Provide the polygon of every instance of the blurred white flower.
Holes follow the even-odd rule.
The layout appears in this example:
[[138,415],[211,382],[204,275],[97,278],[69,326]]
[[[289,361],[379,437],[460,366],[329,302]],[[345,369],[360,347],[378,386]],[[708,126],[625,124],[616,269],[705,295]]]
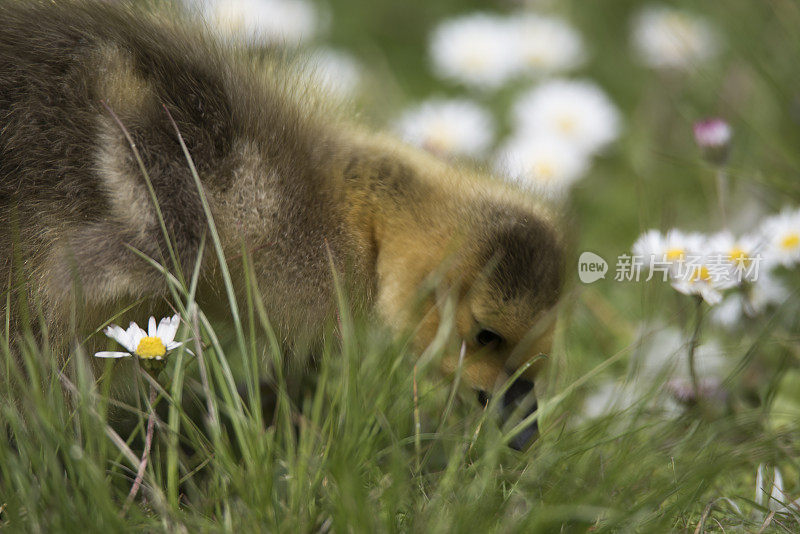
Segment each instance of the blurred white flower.
[[702,297],[708,304],[713,306],[721,302],[722,298],[721,290],[729,286],[722,286],[716,282],[705,262],[702,261],[697,264],[687,266],[685,272],[679,275],[675,275],[671,283],[672,287],[681,293],[688,295],[697,295]]
[[496,165],[499,172],[518,182],[544,194],[556,196],[563,194],[572,184],[583,176],[588,169],[589,162],[585,153],[555,137],[541,135],[537,136],[519,136],[511,139],[499,150]]
[[635,255],[643,257],[647,265],[651,257],[662,258],[667,248],[664,235],[658,230],[654,229],[650,229],[641,235],[633,244],[632,250]]
[[531,132],[535,135],[540,135],[558,138],[580,150],[591,153],[601,149],[617,138],[620,128],[619,115],[615,107],[601,89],[593,83],[585,81],[552,80],[539,85],[521,96],[513,106],[513,117],[521,133]]
[[737,265],[746,265],[748,261],[752,259],[757,255],[761,245],[761,237],[754,235],[744,235],[736,238],[730,231],[725,231],[709,236],[706,242],[706,250],[713,254],[717,253],[723,256],[725,260]]
[[728,330],[732,330],[739,326],[744,317],[744,299],[742,295],[738,293],[733,293],[725,297],[720,304],[714,307],[710,314],[710,321]]
[[792,499],[792,496],[784,490],[782,474],[776,466],[774,469],[774,474],[771,487],[765,484],[765,468],[764,464],[760,464],[757,470],[756,483],[755,502],[760,506],[765,506],[766,499],[766,507],[771,511],[779,515],[796,516],[800,509],[800,499]]
[[114,324],[107,327],[103,332],[125,348],[127,352],[117,352],[103,351],[95,353],[95,357],[106,358],[119,358],[133,355],[145,360],[162,360],[167,353],[182,345],[184,343],[174,341],[180,322],[180,318],[177,314],[171,317],[163,318],[157,326],[155,317],[150,317],[147,332],[139,327],[135,322],[131,322],[127,331]]
[[640,395],[635,386],[630,383],[623,383],[607,380],[599,385],[584,401],[582,416],[588,419],[592,419],[600,417],[619,413],[627,410],[633,407],[640,399]]
[[[746,264],[746,258],[731,244],[729,249],[715,254],[710,253],[708,237],[695,233],[687,234],[673,228],[664,235],[655,230],[646,231],[632,246],[634,254],[641,257],[644,267],[655,273],[662,273],[662,279],[668,279],[675,290],[688,295],[699,295],[710,305],[718,304],[722,299],[721,291],[738,285],[748,271],[743,271],[737,266]],[[720,235],[715,239],[721,243],[724,236]],[[727,254],[734,254],[735,261]],[[735,242],[731,236],[731,243]]]
[[584,45],[580,34],[564,20],[553,17],[528,13],[515,16],[510,19],[510,26],[516,41],[516,50],[520,57],[520,69],[524,72],[535,74],[544,74],[565,71],[579,66],[583,61],[585,57]]
[[706,60],[717,54],[720,46],[716,32],[705,20],[682,10],[666,6],[656,5],[644,8],[634,17],[632,39],[640,58],[649,66],[657,68],[687,68],[698,62]]
[[660,231],[652,229],[641,235],[632,247],[634,254],[642,256],[646,267],[654,263],[665,262],[671,265],[686,260],[688,256],[701,254],[706,237],[702,234],[696,233],[685,233],[676,229],[671,229],[664,235]]
[[[708,237],[698,233],[685,233],[673,228],[664,235],[656,230],[649,230],[639,237],[632,247],[634,255],[640,258],[645,269],[652,271],[653,276],[660,272],[662,280],[668,280],[677,291],[685,294],[700,295],[711,305],[722,302],[722,291],[747,282],[747,298],[740,303],[750,308],[749,315],[753,315],[755,303],[750,303],[753,298],[772,298],[761,295],[775,293],[776,284],[766,280],[766,270],[763,264],[771,253],[763,251],[765,239],[759,234],[750,234],[736,237],[727,230]],[[718,322],[723,325],[733,324],[739,320],[740,313],[734,300],[729,300],[716,314]],[[780,243],[782,239],[791,241],[791,235],[784,232],[776,241]],[[787,225],[774,223],[782,229]],[[761,279],[765,279],[764,284],[757,284]],[[796,216],[798,224],[800,216]]]
[[435,29],[431,38],[430,51],[435,73],[441,77],[460,82],[466,85],[484,89],[493,89],[502,85],[519,70],[519,56],[508,21],[498,17],[479,13],[452,19],[444,22]]
[[474,102],[464,99],[431,99],[405,112],[396,123],[395,128],[401,137],[410,143],[441,155],[450,154],[475,156],[485,151],[492,142],[494,133],[493,117],[485,110]]
[[719,255],[701,254],[699,255],[688,255],[685,261],[679,261],[674,264],[673,278],[671,284],[673,288],[682,293],[689,295],[699,295],[710,305],[716,305],[722,301],[722,291],[739,285],[744,276],[741,271],[736,271],[734,265]]
[[737,238],[727,230],[713,235],[708,238],[704,247],[710,257],[717,257],[721,262],[729,265],[731,275],[740,281],[755,281],[760,274],[761,260],[760,252],[762,240],[758,235],[744,235]]
[[305,0],[194,0],[200,2],[204,17],[223,37],[259,46],[269,44],[296,45],[312,37],[317,29],[318,21],[318,14],[313,4]]
[[[691,379],[691,375],[686,358],[689,341],[679,329],[658,324],[642,332],[638,342],[644,347],[636,362],[639,375],[643,380],[647,380],[651,383],[660,383],[664,379],[676,379],[680,380]],[[695,351],[695,368],[699,379],[704,380],[709,379],[722,378],[730,368],[731,362],[720,345],[712,340],[698,346]]]
[[341,51],[328,48],[316,50],[308,59],[308,72],[311,79],[318,83],[328,94],[342,100],[352,97],[356,92],[361,81],[361,66],[351,55]]
[[[636,344],[640,349],[632,361],[631,373],[626,381],[604,381],[585,399],[582,415],[588,418],[620,413],[639,403],[646,403],[647,408],[660,410],[666,415],[678,415],[684,411],[680,403],[691,402],[694,395],[689,368],[686,357],[689,341],[679,329],[658,323],[640,331]],[[724,401],[725,393],[720,386],[724,377],[731,367],[731,360],[719,344],[712,341],[699,345],[695,351],[695,368],[700,387],[700,394],[708,400]]]
[[712,322],[728,330],[733,330],[745,321],[762,313],[772,306],[779,306],[785,302],[790,294],[790,290],[781,282],[767,272],[759,273],[757,280],[745,286],[743,292],[736,292],[726,297],[721,304],[714,308],[710,316]]
[[757,281],[749,286],[746,296],[747,310],[751,315],[761,313],[770,306],[780,306],[787,300],[791,293],[790,289],[782,282],[766,272],[759,275]]
[[793,267],[800,262],[800,210],[785,210],[778,214],[765,219],[761,226],[761,233],[765,242],[764,253],[764,261],[767,267],[774,267],[780,265],[787,267]]

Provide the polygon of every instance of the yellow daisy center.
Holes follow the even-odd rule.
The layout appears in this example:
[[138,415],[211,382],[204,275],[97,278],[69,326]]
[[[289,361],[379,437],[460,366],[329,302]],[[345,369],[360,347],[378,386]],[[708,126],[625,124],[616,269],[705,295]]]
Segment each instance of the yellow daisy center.
[[677,13],[668,15],[665,20],[665,25],[675,33],[679,37],[684,37],[688,38],[692,36],[692,26],[691,21],[687,16]]
[[161,358],[166,352],[166,348],[160,338],[156,337],[149,337],[149,336],[141,339],[135,352],[141,359],[148,359]]
[[694,269],[690,278],[690,282],[708,281],[711,277],[708,269],[704,266],[701,266]]
[[554,178],[556,173],[556,169],[552,162],[548,161],[540,161],[534,165],[533,172],[535,178],[541,181],[548,182]]
[[436,152],[448,152],[453,149],[454,143],[454,137],[452,129],[448,126],[441,124],[433,126],[424,144],[427,149]]
[[680,248],[674,248],[666,250],[666,257],[668,261],[675,261],[684,259],[685,255],[684,249]]
[[781,248],[785,250],[791,250],[797,248],[800,244],[800,234],[795,232],[789,234],[785,236],[781,239],[780,244]]
[[465,65],[466,69],[474,73],[482,72],[486,67],[487,61],[486,55],[480,50],[471,50],[468,54],[465,59]]
[[738,246],[734,246],[729,252],[729,261],[735,264],[740,266],[747,265],[750,260],[748,255],[745,250]]
[[556,121],[557,128],[561,131],[566,134],[572,133],[575,129],[577,124],[575,117],[568,115],[563,115],[558,117]]
[[526,53],[526,58],[529,65],[534,66],[541,66],[545,63],[543,54],[538,50],[536,51],[530,51]]

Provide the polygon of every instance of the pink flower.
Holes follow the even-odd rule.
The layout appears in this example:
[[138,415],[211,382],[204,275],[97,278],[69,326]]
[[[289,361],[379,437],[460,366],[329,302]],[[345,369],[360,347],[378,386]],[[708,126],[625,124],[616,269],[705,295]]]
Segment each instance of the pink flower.
[[671,394],[675,401],[688,406],[694,405],[697,401],[699,397],[707,401],[723,404],[727,399],[727,393],[723,388],[721,382],[715,378],[701,378],[698,383],[696,392],[691,381],[687,378],[675,378],[666,383],[666,390]]
[[732,134],[732,130],[729,124],[721,118],[713,118],[701,121],[695,123],[693,129],[696,142],[703,152],[705,158],[710,162],[718,165],[722,165],[726,162]]
[[728,145],[732,135],[732,131],[728,123],[719,118],[712,118],[694,123],[694,133],[697,144],[702,148],[711,147],[720,147]]

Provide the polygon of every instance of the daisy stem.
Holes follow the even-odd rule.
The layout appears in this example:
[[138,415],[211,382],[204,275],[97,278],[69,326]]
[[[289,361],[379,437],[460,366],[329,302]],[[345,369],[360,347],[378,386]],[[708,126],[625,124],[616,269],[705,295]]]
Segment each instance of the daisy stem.
[[718,166],[716,172],[716,184],[718,207],[721,221],[723,228],[727,227],[726,202],[728,183],[727,174],[724,166]]
[[148,462],[150,449],[151,449],[155,423],[155,411],[154,406],[157,391],[153,384],[149,385],[149,410],[144,448],[135,479],[125,503],[124,511],[126,511],[135,498],[142,483],[146,467]]
[[695,296],[696,301],[695,322],[692,336],[690,340],[688,354],[688,364],[694,395],[697,402],[700,401],[699,381],[697,377],[695,355],[699,342],[703,317],[703,299],[699,296]]

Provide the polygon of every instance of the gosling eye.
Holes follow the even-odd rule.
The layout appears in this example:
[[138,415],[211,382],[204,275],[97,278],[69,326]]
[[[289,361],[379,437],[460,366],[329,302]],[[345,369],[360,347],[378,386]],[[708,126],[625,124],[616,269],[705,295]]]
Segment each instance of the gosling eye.
[[481,329],[477,334],[475,339],[478,345],[482,347],[490,346],[496,346],[502,343],[505,340],[497,333],[487,329]]

